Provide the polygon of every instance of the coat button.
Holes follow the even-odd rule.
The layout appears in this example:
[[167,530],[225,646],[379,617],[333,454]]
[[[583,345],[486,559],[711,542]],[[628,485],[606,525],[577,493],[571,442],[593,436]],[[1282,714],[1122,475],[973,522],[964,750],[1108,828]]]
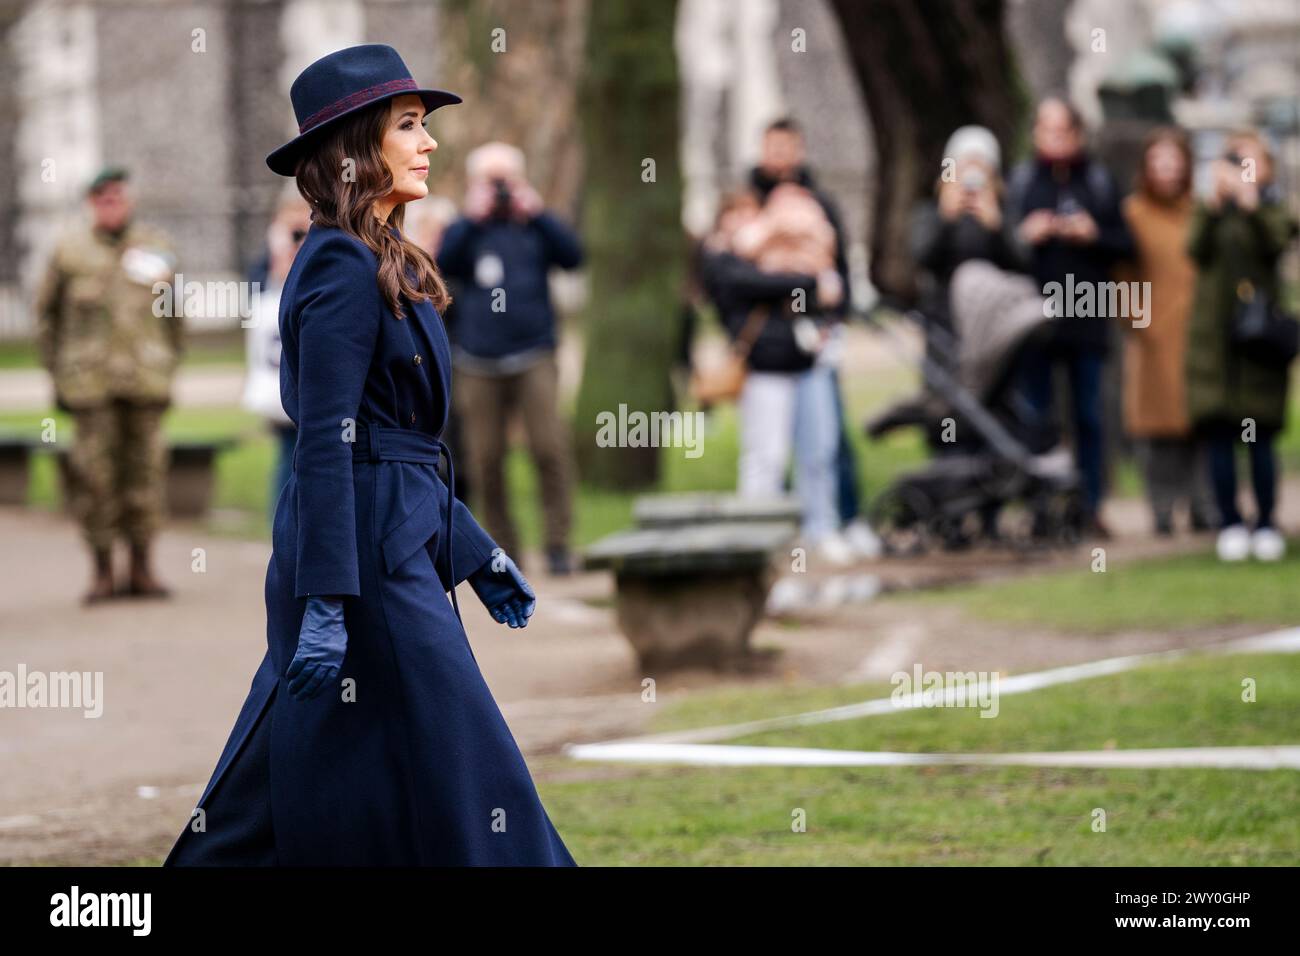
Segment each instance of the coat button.
[[410,422],[413,426],[416,421],[416,414],[413,410],[410,414]]
[[422,358],[420,354],[415,354],[413,358],[413,363],[418,367],[422,362]]

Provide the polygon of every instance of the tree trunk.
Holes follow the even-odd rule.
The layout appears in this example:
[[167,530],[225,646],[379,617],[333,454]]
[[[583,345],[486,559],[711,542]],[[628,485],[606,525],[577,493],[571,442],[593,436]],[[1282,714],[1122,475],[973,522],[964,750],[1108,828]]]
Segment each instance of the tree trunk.
[[465,186],[464,155],[474,147],[492,139],[517,145],[526,155],[527,176],[550,207],[571,219],[576,213],[581,181],[581,153],[576,114],[577,88],[583,64],[583,40],[589,0],[549,0],[545,3],[520,3],[515,0],[445,0],[439,8],[440,60],[437,85],[463,95],[466,104],[438,113],[433,125],[435,136],[457,152],[457,162],[444,164],[437,192],[460,202]]
[[686,252],[681,216],[681,176],[679,166],[679,89],[674,40],[676,2],[636,3],[599,2],[591,4],[585,70],[580,96],[586,174],[582,223],[591,281],[586,317],[586,359],[574,425],[576,458],[584,480],[600,487],[630,489],[654,485],[659,473],[659,448],[598,446],[598,415],[606,412],[618,417],[620,403],[631,413],[671,410],[673,400],[669,377]]
[[915,297],[914,266],[908,244],[909,222],[914,201],[930,195],[942,169],[942,150],[949,135],[962,124],[986,125],[998,138],[1005,160],[1010,157],[1024,105],[1013,71],[1012,52],[1003,32],[1003,0],[949,0],[941,4],[928,0],[830,0],[844,33],[851,61],[866,103],[878,152],[875,174],[874,208],[868,211],[871,233],[871,278],[886,301],[909,302]]

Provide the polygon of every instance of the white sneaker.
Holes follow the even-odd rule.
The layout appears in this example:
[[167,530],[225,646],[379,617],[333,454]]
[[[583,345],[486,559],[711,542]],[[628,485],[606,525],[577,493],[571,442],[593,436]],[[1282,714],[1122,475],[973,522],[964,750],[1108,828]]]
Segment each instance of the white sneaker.
[[1271,527],[1263,527],[1255,530],[1251,536],[1250,547],[1253,557],[1259,561],[1272,562],[1280,560],[1285,554],[1286,548],[1285,539],[1277,530]]
[[842,535],[848,543],[861,557],[869,559],[879,558],[883,550],[881,541],[865,520],[858,519],[852,522],[843,529]]
[[854,549],[849,543],[844,536],[838,533],[833,533],[827,535],[816,544],[816,552],[819,559],[833,566],[842,567],[853,564],[858,557]]
[[1242,524],[1235,524],[1224,528],[1219,532],[1216,544],[1216,550],[1219,560],[1227,562],[1239,562],[1244,560],[1249,556],[1251,548],[1251,534]]

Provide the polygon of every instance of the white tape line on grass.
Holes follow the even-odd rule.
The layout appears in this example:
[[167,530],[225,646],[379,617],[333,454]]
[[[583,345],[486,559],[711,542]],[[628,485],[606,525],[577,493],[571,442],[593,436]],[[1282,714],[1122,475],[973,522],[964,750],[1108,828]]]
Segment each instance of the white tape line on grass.
[[814,767],[849,766],[955,766],[983,765],[1057,767],[1062,768],[1230,768],[1260,770],[1300,769],[1300,746],[1219,747],[994,754],[926,754],[850,751],[827,749],[662,743],[609,743],[571,746],[567,753],[576,759],[623,762],[715,766],[803,766]]
[[[998,681],[998,696],[1028,692],[1043,688],[1122,672],[1150,663],[1181,658],[1194,654],[1291,653],[1300,651],[1300,628],[1293,628],[1195,649],[1179,649],[1105,659],[1032,673],[1005,677]],[[588,748],[631,743],[697,743],[725,740],[758,732],[846,720],[869,716],[897,713],[901,709],[925,706],[932,698],[921,691],[895,701],[890,697],[816,711],[733,724],[634,737],[583,745]],[[571,753],[574,745],[569,745],[564,751]],[[956,692],[948,689],[949,698]]]

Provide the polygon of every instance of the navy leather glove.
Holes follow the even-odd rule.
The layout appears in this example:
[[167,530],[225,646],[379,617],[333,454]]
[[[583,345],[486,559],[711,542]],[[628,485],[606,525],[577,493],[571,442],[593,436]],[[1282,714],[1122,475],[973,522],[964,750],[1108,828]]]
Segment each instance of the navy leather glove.
[[536,599],[533,590],[513,560],[502,551],[497,551],[489,561],[469,576],[468,581],[494,619],[513,628],[525,627],[536,607]]
[[316,696],[323,688],[337,680],[346,653],[347,635],[344,625],[344,601],[342,597],[312,596],[307,598],[306,609],[302,623],[296,653],[285,674],[290,695],[297,700],[307,700]]

